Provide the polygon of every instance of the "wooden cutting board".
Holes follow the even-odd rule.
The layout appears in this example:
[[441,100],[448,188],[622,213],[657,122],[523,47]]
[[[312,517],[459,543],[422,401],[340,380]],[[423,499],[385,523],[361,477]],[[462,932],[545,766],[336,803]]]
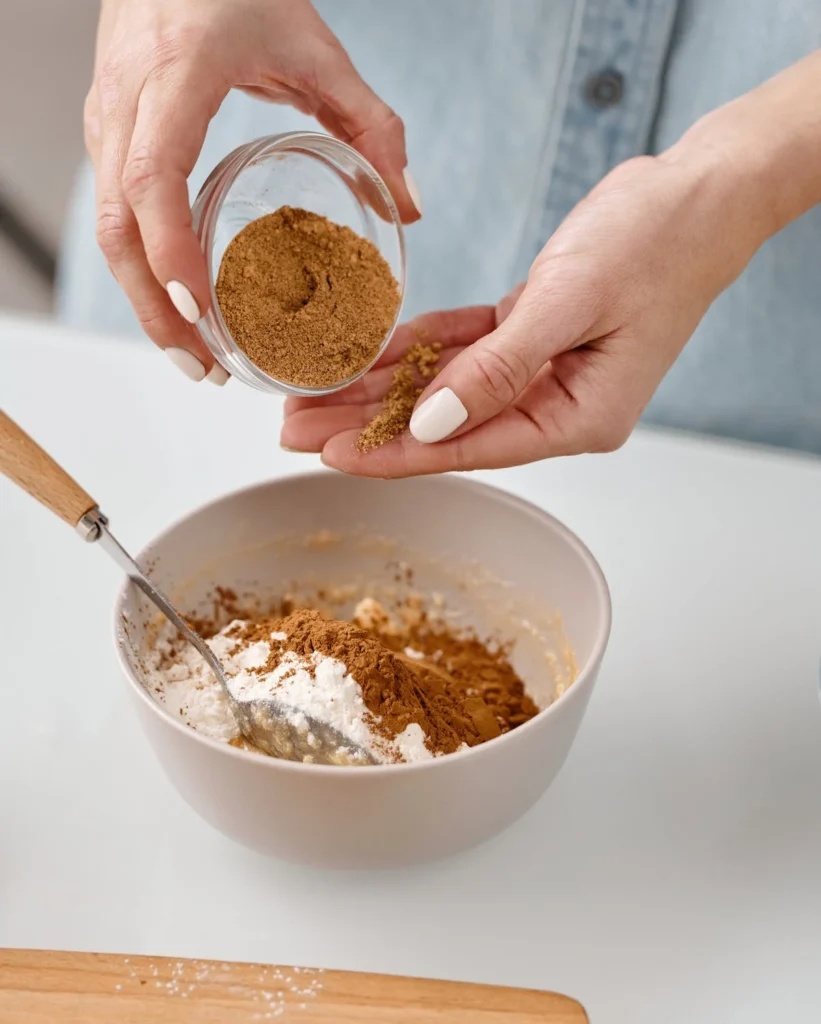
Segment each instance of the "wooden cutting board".
[[285,1024],[589,1024],[585,1012],[577,1002],[558,994],[516,989],[375,975],[237,963],[50,951],[0,950],[0,1022],[7,1024],[223,1024],[275,1021]]

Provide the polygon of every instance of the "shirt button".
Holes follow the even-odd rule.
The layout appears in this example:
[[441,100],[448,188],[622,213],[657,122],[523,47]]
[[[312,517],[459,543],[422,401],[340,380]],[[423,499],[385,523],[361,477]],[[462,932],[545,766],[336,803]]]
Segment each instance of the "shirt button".
[[624,77],[618,70],[607,69],[588,77],[585,88],[585,97],[588,103],[597,108],[604,109],[611,107],[619,103],[623,96],[624,90]]

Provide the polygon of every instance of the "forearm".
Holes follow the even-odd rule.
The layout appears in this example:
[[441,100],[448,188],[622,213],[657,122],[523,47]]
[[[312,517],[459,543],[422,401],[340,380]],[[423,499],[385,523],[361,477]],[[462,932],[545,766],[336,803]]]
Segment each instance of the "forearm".
[[689,166],[704,179],[713,181],[726,197],[729,216],[753,253],[764,241],[821,201],[821,51],[818,51],[736,100],[710,113],[696,123],[662,158],[668,161]]

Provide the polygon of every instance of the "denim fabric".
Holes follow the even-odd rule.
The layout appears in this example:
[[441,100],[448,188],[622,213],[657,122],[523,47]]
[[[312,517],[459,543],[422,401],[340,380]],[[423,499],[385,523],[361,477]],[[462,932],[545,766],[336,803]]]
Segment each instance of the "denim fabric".
[[[748,89],[821,45],[821,5],[811,0],[417,0],[331,0],[317,4],[367,80],[405,118],[411,167],[424,203],[424,219],[408,231],[409,269],[407,313],[496,300],[526,275],[530,262],[567,212],[611,168],[632,155],[665,149],[701,114]],[[738,282],[715,303],[652,402],[645,418],[654,422],[821,452],[821,338],[821,289],[817,280],[821,254],[821,209],[816,209],[768,243]],[[124,333],[137,331],[132,314],[95,248],[92,176],[86,167],[80,177],[65,240],[60,287],[62,317],[76,325]],[[261,135],[315,124],[301,114],[232,94],[214,121],[191,183],[192,196],[215,163],[234,146]]]

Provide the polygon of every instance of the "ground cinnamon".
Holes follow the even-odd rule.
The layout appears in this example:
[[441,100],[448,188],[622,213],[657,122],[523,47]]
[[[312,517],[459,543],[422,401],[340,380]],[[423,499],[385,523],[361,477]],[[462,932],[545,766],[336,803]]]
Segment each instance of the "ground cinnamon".
[[367,452],[375,449],[396,437],[408,427],[416,403],[424,388],[417,385],[417,375],[425,383],[438,373],[437,363],[440,357],[441,345],[437,343],[429,344],[415,343],[407,351],[394,370],[393,383],[383,400],[381,409],[359,434],[356,445],[358,451]]
[[479,698],[499,719],[505,731],[517,727],[536,715],[539,709],[526,692],[524,685],[510,663],[508,650],[504,647],[492,647],[474,635],[455,635],[443,628],[435,629],[427,628],[415,630],[410,643],[450,677],[449,692],[464,699]]
[[[495,654],[474,638],[461,639],[446,632],[430,633],[429,658],[411,657],[391,646],[397,644],[395,635],[388,639],[348,622],[328,620],[315,611],[300,609],[283,618],[264,618],[239,627],[239,637],[250,644],[261,640],[271,643],[270,662],[256,671],[263,673],[272,672],[286,650],[308,659],[315,651],[343,662],[361,687],[365,704],[372,717],[372,729],[392,741],[412,723],[420,725],[428,747],[435,754],[453,753],[465,744],[472,747],[506,732],[539,711],[525,694],[523,684],[500,651]],[[278,643],[270,641],[271,632],[284,633],[288,638]],[[475,678],[469,666],[476,664]]]
[[350,378],[372,362],[393,325],[400,300],[397,283],[386,260],[370,241],[322,216],[302,209],[283,207],[248,224],[226,247],[215,287],[222,317],[236,344],[261,370],[278,380],[304,387],[326,387]]

